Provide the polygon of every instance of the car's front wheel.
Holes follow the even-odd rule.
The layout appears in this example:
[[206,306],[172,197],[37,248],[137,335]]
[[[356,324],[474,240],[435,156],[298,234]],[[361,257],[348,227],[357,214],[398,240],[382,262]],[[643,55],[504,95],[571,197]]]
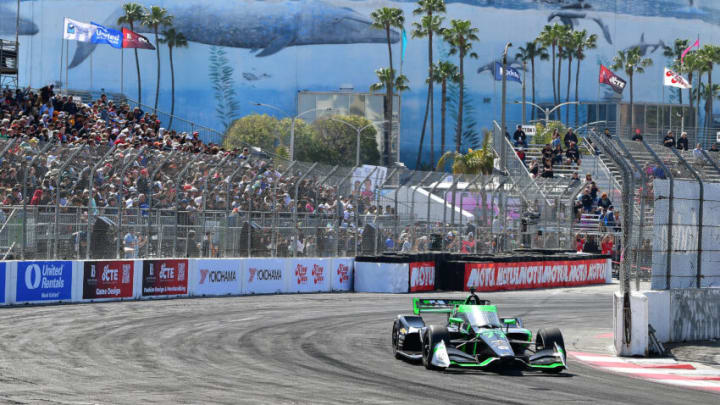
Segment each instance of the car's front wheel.
[[[565,361],[566,355],[564,341],[561,331],[557,328],[543,328],[538,331],[536,338],[536,350],[554,349],[556,344],[562,351],[563,360]],[[552,373],[557,373],[562,371],[563,367],[557,367],[544,370],[545,372]]]
[[433,350],[436,344],[447,339],[447,329],[439,326],[431,325],[424,330],[422,345],[422,361],[424,366],[428,369],[442,369],[432,364]]
[[399,328],[398,323],[396,320],[393,324],[392,337],[392,348],[393,354],[397,359],[401,358],[401,356],[398,352],[399,338]]

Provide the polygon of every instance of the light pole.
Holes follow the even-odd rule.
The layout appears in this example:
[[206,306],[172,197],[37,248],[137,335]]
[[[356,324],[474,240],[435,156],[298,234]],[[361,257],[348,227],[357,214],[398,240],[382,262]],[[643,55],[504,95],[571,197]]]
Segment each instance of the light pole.
[[361,132],[364,130],[377,124],[383,124],[387,122],[387,120],[377,122],[373,122],[363,127],[357,127],[345,121],[336,119],[331,117],[329,120],[343,124],[355,130],[357,134],[356,143],[356,166],[360,166],[360,146]]
[[[294,135],[296,119],[302,116],[311,112],[318,111],[330,111],[335,110],[331,107],[326,108],[317,108],[304,111],[298,115],[292,116],[291,120],[290,147],[290,160],[293,161],[295,160],[294,149],[295,143],[295,139]],[[278,107],[271,105],[263,103],[255,102],[251,102],[251,104],[268,108],[275,110],[286,116],[291,116],[284,110]]]
[[[502,73],[502,94],[501,117],[502,128],[501,129],[501,135],[504,139],[506,130],[506,103],[507,81],[506,73],[507,69],[507,57],[508,49],[513,45],[509,41],[505,46],[503,54]],[[503,170],[506,169],[506,141],[501,142],[501,167]]]
[[545,114],[544,123],[545,121],[545,127],[547,128],[549,122],[549,118],[552,113],[561,107],[566,106],[564,105],[580,104],[580,102],[574,101],[566,102],[556,105],[552,109],[548,108],[544,108],[532,102],[526,101],[523,102],[515,101],[514,104],[528,104],[538,109]]

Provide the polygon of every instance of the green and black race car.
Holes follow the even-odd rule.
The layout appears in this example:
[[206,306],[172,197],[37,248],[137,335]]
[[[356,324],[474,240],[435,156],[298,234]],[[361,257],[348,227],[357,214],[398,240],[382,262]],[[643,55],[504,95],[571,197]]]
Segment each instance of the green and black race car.
[[[414,315],[399,315],[393,324],[392,337],[392,346],[396,359],[421,360],[427,369],[445,369],[451,367],[496,370],[506,368],[520,368],[551,373],[558,373],[567,368],[565,347],[561,332],[556,328],[545,328],[538,331],[533,343],[532,332],[524,328],[519,318],[498,318],[496,307],[486,300],[481,300],[473,291],[466,300],[413,298]],[[445,313],[449,315],[446,325],[426,325],[420,313]]]

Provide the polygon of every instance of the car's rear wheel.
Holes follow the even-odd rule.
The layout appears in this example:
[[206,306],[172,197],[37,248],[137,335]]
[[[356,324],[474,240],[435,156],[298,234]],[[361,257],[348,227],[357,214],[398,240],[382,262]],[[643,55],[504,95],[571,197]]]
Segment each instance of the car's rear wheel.
[[394,356],[398,359],[402,357],[401,356],[398,352],[399,336],[399,328],[398,323],[396,320],[393,324],[392,337],[392,348]]
[[443,369],[432,364],[433,350],[436,344],[444,340],[447,340],[447,328],[431,325],[425,329],[422,342],[422,361],[424,366],[428,369],[438,370],[436,369]]
[[[561,331],[557,328],[543,328],[538,331],[536,338],[536,350],[538,351],[546,349],[554,349],[556,344],[562,351],[563,361],[566,358],[564,340]],[[560,367],[546,369],[542,370],[549,373],[559,373],[564,368]]]

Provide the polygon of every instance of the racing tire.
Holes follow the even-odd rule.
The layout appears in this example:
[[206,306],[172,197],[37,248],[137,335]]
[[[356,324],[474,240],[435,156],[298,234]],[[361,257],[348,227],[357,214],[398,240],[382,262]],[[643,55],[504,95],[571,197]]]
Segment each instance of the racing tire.
[[392,348],[393,354],[396,359],[400,359],[403,357],[398,353],[399,335],[399,328],[398,323],[396,320],[393,324],[392,337]]
[[441,341],[445,341],[447,345],[447,329],[448,328],[434,325],[430,325],[425,330],[422,342],[422,362],[426,369],[431,370],[442,370],[443,368],[432,365],[433,350],[434,346]]
[[[566,354],[563,336],[561,332],[558,328],[543,328],[538,331],[536,337],[536,350],[538,351],[546,349],[554,349],[555,343],[562,349],[564,359]],[[562,368],[554,368],[542,370],[547,373],[558,373],[562,371]]]

